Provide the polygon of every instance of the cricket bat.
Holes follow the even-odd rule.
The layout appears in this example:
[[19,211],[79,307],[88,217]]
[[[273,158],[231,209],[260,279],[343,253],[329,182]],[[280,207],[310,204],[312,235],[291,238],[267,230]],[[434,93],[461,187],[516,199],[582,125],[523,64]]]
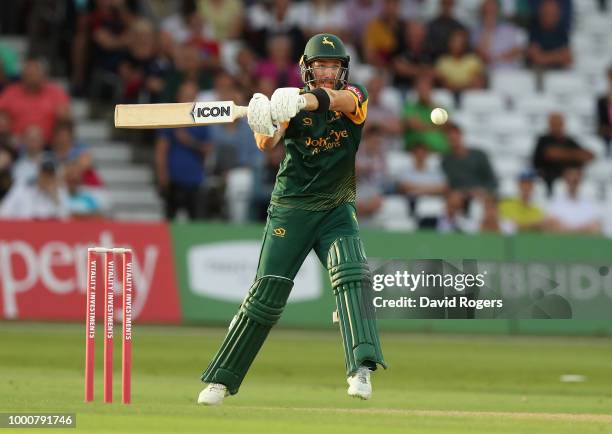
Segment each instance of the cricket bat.
[[116,105],[114,122],[116,128],[148,129],[163,128],[175,128],[232,122],[247,115],[247,107],[237,105],[232,101],[215,101],[213,102],[176,103],[144,104],[126,104]]

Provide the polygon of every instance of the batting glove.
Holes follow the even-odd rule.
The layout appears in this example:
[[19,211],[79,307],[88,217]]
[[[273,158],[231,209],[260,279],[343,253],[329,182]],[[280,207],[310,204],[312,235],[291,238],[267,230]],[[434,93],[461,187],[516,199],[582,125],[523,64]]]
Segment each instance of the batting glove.
[[252,131],[255,133],[261,134],[269,137],[273,136],[277,129],[273,124],[271,116],[271,108],[269,99],[263,94],[259,93],[255,93],[249,102],[247,115],[248,123]]
[[306,104],[305,97],[299,94],[300,88],[278,88],[273,94],[271,100],[271,114],[273,122],[276,124],[287,122],[297,114],[300,110],[304,108]]

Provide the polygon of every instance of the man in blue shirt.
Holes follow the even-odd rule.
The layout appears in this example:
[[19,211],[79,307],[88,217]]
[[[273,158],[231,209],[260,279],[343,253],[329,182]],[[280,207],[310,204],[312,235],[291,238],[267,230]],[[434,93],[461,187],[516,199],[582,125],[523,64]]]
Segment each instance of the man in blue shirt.
[[[158,184],[165,201],[165,213],[167,219],[174,219],[180,209],[186,210],[190,219],[198,218],[198,202],[200,187],[205,177],[204,162],[211,149],[209,128],[201,127],[196,127],[159,130],[156,143],[156,155],[155,155]],[[185,82],[178,90],[178,102],[190,102],[195,101],[198,91],[197,85],[192,82]]]

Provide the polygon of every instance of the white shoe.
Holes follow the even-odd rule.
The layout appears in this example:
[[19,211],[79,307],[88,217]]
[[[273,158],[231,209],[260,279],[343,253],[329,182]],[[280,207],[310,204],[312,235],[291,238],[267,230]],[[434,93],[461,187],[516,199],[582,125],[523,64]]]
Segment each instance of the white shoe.
[[216,383],[211,383],[201,391],[198,397],[197,403],[207,405],[221,405],[223,401],[224,397],[228,395],[228,391],[226,386],[222,384]]
[[365,366],[360,366],[355,374],[347,378],[347,382],[349,385],[348,391],[348,395],[359,398],[365,400],[369,399],[372,395],[372,386],[370,380],[370,370]]

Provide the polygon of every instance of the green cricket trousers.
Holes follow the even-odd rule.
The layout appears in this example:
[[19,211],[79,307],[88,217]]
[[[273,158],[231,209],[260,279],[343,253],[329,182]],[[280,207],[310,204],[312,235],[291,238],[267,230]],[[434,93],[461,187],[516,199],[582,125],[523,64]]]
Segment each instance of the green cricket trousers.
[[202,376],[203,382],[224,384],[232,395],[237,393],[241,383],[271,329],[281,316],[293,285],[293,281],[307,255],[313,248],[322,263],[328,270],[335,297],[345,356],[346,373],[351,376],[362,364],[375,371],[377,364],[387,368],[382,353],[374,316],[365,312],[367,297],[364,291],[372,283],[363,244],[360,239],[355,207],[351,202],[329,210],[311,211],[270,205],[259,260],[256,278],[240,307],[218,352]]

